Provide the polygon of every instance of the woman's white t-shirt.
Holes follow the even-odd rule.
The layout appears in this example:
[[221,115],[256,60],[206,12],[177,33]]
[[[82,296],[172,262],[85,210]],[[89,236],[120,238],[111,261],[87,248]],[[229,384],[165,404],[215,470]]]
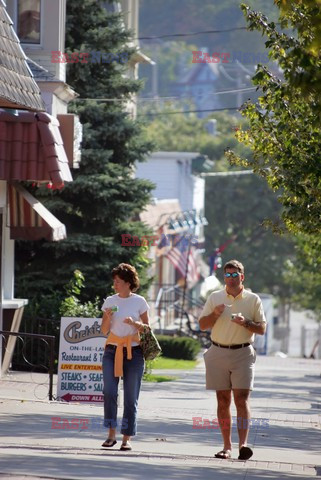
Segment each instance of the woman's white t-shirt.
[[[132,293],[129,297],[123,298],[116,294],[106,298],[102,306],[102,310],[116,306],[118,307],[118,311],[113,313],[111,319],[111,326],[110,331],[114,334],[120,337],[124,337],[129,335],[133,335],[137,333],[137,328],[128,324],[124,323],[124,319],[129,316],[133,318],[134,321],[140,321],[140,316],[144,313],[149,310],[149,306],[146,301],[145,298],[139,295]],[[136,342],[132,342],[133,347],[134,346],[139,344]]]

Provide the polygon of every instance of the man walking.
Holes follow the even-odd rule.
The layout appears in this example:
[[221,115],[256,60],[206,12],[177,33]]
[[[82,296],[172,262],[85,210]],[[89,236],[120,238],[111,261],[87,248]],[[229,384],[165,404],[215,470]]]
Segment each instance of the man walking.
[[224,273],[225,289],[214,292],[208,297],[199,320],[201,330],[211,329],[211,335],[212,345],[204,354],[206,370],[206,390],[216,390],[217,402],[217,414],[224,445],[222,450],[214,456],[223,459],[231,458],[232,445],[231,440],[231,433],[232,425],[231,410],[232,390],[237,413],[237,424],[239,440],[239,454],[238,459],[247,460],[253,455],[252,449],[247,446],[247,441],[249,432],[250,414],[249,400],[250,392],[253,388],[256,354],[252,345],[255,334],[264,335],[266,328],[266,321],[261,300],[257,295],[244,288],[244,268],[241,262],[235,260],[231,260],[224,265]]

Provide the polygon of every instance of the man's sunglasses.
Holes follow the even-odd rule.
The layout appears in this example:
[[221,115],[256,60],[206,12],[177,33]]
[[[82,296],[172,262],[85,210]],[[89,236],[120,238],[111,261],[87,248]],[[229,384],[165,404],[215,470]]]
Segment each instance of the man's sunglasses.
[[235,272],[231,273],[224,273],[224,276],[227,278],[231,278],[229,277],[236,278],[240,275],[240,272]]

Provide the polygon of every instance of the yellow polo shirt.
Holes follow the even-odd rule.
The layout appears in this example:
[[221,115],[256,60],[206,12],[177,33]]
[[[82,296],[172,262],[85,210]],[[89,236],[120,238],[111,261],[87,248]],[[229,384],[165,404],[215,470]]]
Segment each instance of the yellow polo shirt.
[[258,295],[245,289],[236,297],[229,295],[225,289],[212,293],[207,300],[200,317],[206,316],[213,312],[214,308],[219,304],[232,305],[232,308],[226,308],[217,320],[214,325],[211,332],[211,339],[215,342],[225,345],[241,344],[248,342],[253,343],[255,334],[250,332],[247,328],[231,322],[231,313],[241,313],[245,318],[257,323],[266,323],[262,302]]

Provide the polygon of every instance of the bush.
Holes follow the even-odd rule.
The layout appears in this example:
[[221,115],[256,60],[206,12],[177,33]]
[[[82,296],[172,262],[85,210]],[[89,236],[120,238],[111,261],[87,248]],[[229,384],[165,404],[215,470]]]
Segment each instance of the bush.
[[162,355],[166,357],[179,359],[190,360],[195,360],[199,352],[201,347],[199,342],[195,339],[188,337],[175,337],[164,335],[156,335],[162,349]]

